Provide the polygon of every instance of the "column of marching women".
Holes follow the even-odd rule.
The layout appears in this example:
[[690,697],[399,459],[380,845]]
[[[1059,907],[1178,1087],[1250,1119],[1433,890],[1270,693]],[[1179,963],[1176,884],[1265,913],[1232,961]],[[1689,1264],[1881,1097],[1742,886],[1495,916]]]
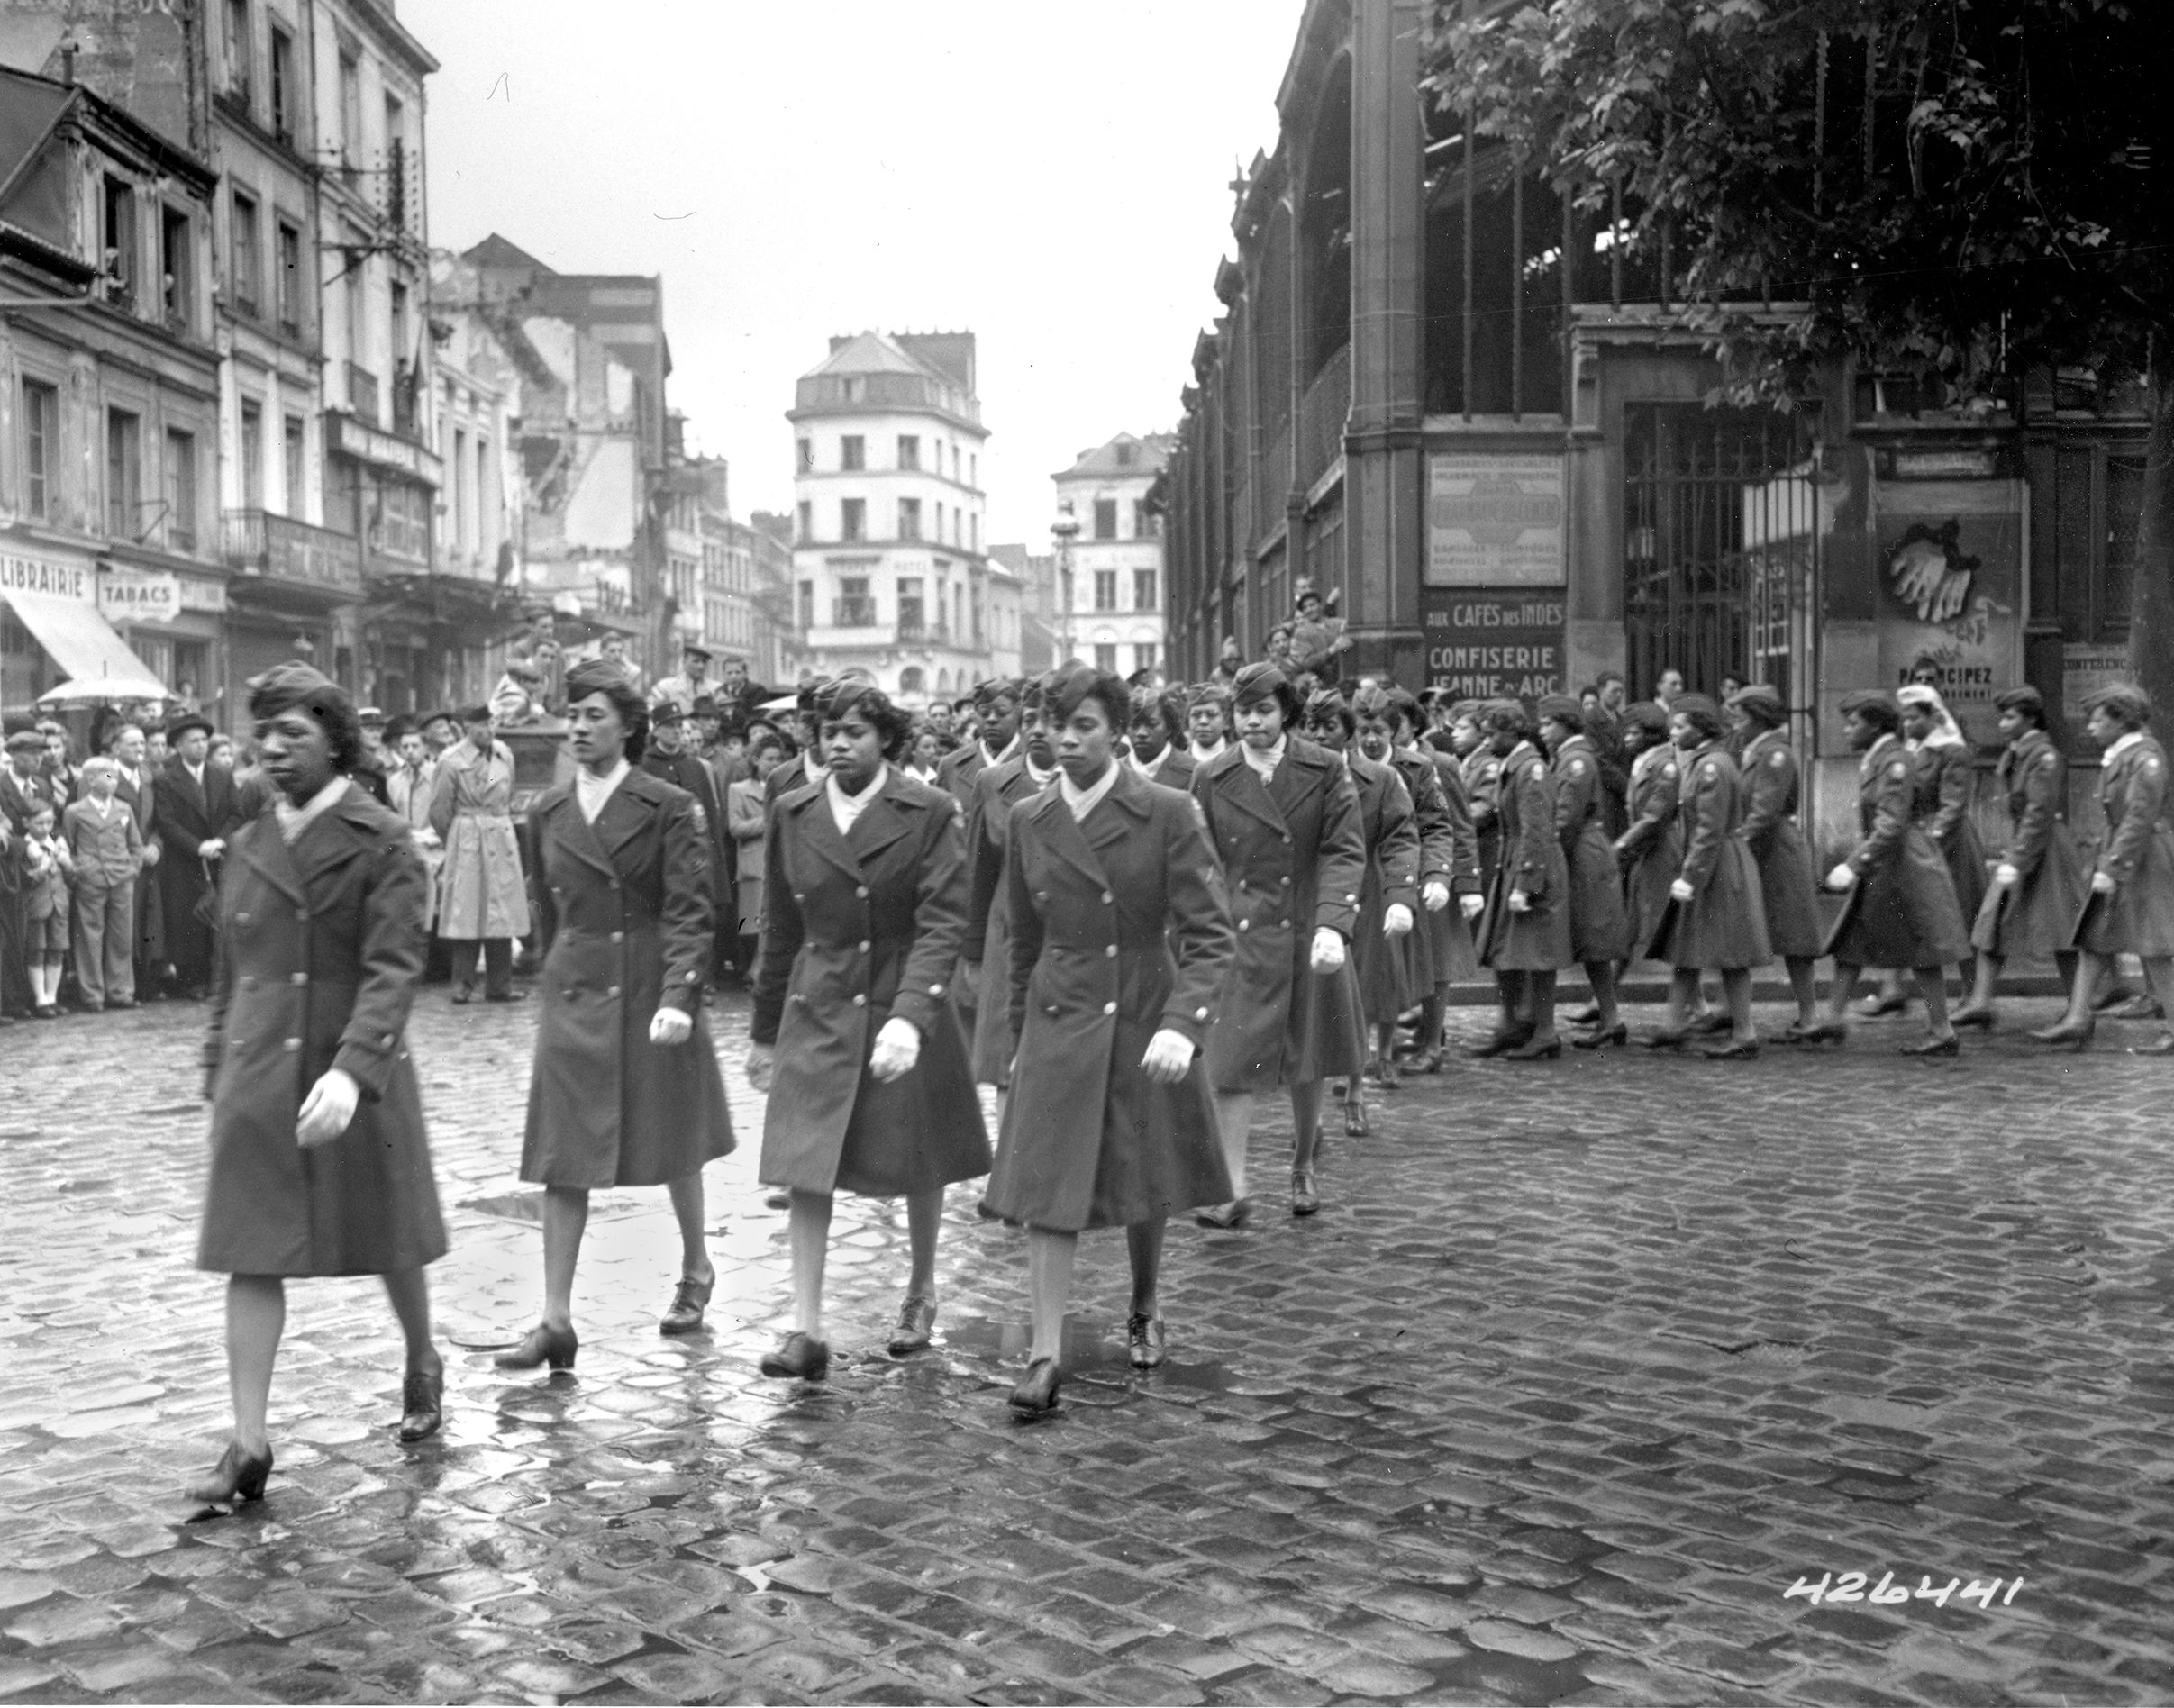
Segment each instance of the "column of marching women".
[[[759,1174],[788,1211],[792,1327],[760,1367],[785,1381],[828,1375],[823,1277],[836,1193],[906,1199],[910,1259],[888,1350],[906,1358],[932,1345],[941,1311],[935,1259],[946,1188],[986,1177],[983,1215],[1023,1231],[1032,1347],[1011,1407],[1030,1417],[1055,1407],[1064,1377],[1060,1331],[1082,1232],[1123,1228],[1132,1280],[1128,1358],[1152,1370],[1169,1343],[1160,1261],[1169,1216],[1233,1231],[1251,1222],[1250,1129],[1264,1093],[1289,1100],[1291,1214],[1320,1211],[1323,1105],[1333,1090],[1351,1134],[1367,1131],[1367,1092],[1442,1069],[1448,987],[1490,969],[1500,1013],[1475,1057],[1560,1062],[1556,978],[1580,965],[1594,997],[1569,1040],[1587,1053],[1627,1045],[1616,980],[1641,958],[1670,969],[1666,1020],[1639,1042],[1741,1063],[1759,1056],[1752,975],[1778,959],[1797,1010],[1780,1042],[1844,1042],[1860,971],[1910,972],[1929,1022],[1906,1056],[1955,1056],[1960,1030],[1995,1028],[1997,974],[2016,958],[2052,960],[2069,994],[2064,1018],[2034,1038],[2083,1048],[2118,958],[2136,956],[2157,1001],[2174,1001],[2174,834],[2166,822],[2168,765],[2140,690],[2111,687],[2089,702],[2106,833],[2087,860],[2067,824],[2068,769],[2034,689],[2000,695],[2002,842],[1987,853],[1971,828],[1969,750],[1934,690],[1854,694],[1841,707],[1859,785],[1846,852],[1822,878],[1800,820],[1802,768],[1771,687],[1624,705],[1605,694],[1472,704],[1365,679],[1344,691],[1259,663],[1181,693],[1068,664],[1037,681],[983,685],[973,740],[932,764],[912,718],[865,679],[805,685],[797,699],[807,756],[759,782],[761,917],[747,1075],[767,1095]],[[232,1438],[194,1497],[223,1504],[259,1495],[274,1461],[266,1417],[291,1276],[378,1275],[407,1344],[400,1439],[418,1442],[441,1425],[444,1363],[432,1343],[425,1267],[447,1249],[405,1027],[424,958],[427,880],[407,821],[350,782],[362,750],[357,712],[339,686],[297,662],[251,685],[268,801],[232,835],[218,896],[214,995],[205,1052],[212,1153],[198,1265],[226,1275]],[[545,952],[521,1177],[543,1187],[542,1310],[500,1367],[573,1367],[575,1279],[591,1189],[663,1185],[681,1232],[680,1276],[659,1331],[699,1328],[712,1291],[701,1170],[735,1145],[702,1000],[715,949],[714,832],[700,799],[642,764],[652,712],[620,669],[597,662],[567,677],[573,778],[538,801],[529,894]],[[976,1082],[999,1093],[992,1149]],[[1967,1000],[1951,1013],[1945,977],[1962,967]],[[1813,976],[1822,957],[1835,966],[1824,1008]]]

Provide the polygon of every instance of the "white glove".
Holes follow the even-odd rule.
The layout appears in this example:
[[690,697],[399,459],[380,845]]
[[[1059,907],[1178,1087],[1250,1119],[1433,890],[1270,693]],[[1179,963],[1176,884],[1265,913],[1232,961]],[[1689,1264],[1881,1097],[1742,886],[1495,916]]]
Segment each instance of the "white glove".
[[1311,969],[1317,974],[1334,972],[1344,965],[1346,958],[1345,945],[1342,935],[1331,927],[1317,928],[1313,940],[1310,958]]
[[1428,913],[1439,913],[1447,908],[1451,899],[1451,894],[1448,886],[1437,879],[1428,881],[1423,887],[1421,902]]
[[745,1067],[746,1076],[751,1086],[760,1093],[768,1094],[771,1086],[774,1068],[774,1046],[750,1045]]
[[692,1017],[687,1012],[673,1006],[660,1005],[654,1013],[649,1031],[649,1040],[653,1044],[668,1047],[682,1044],[691,1036],[693,1026]]
[[1165,1027],[1154,1034],[1142,1058],[1142,1067],[1151,1081],[1160,1084],[1175,1084],[1184,1079],[1196,1051],[1192,1042],[1184,1033]]
[[1513,888],[1507,898],[1507,907],[1509,912],[1520,914],[1529,912],[1531,908],[1530,899],[1525,892],[1518,888]]
[[315,1083],[299,1109],[296,1130],[296,1143],[303,1148],[314,1148],[339,1138],[351,1123],[359,1098],[359,1086],[348,1072],[335,1068],[325,1072]]
[[2116,880],[2109,874],[2102,871],[2094,874],[2091,883],[2092,891],[2098,894],[2111,895],[2117,887]]
[[1385,909],[1383,933],[1385,937],[1396,938],[1410,934],[1415,922],[1412,910],[1403,903],[1393,903]]
[[210,838],[200,842],[198,850],[199,858],[205,860],[213,860],[222,858],[225,845],[224,838]]
[[1857,876],[1853,868],[1846,861],[1837,865],[1829,874],[1826,881],[1828,888],[1837,891],[1846,891],[1855,884]]
[[911,1022],[895,1015],[879,1030],[870,1058],[869,1071],[878,1082],[889,1083],[911,1071],[916,1063],[922,1041],[919,1029]]
[[1460,897],[1460,905],[1464,917],[1469,922],[1475,919],[1485,910],[1485,897],[1476,893],[1468,893]]
[[1995,886],[2004,888],[2013,888],[2020,883],[2021,874],[2018,868],[2011,863],[2004,861],[1997,866],[1994,875]]
[[1678,903],[1687,904],[1693,901],[1696,894],[1693,885],[1687,879],[1679,877],[1671,883],[1669,893],[1673,900]]
[[[156,867],[159,863],[162,851],[160,845],[154,843],[146,843],[142,849],[142,864],[145,868]],[[0,847],[5,847],[5,836],[0,834]]]

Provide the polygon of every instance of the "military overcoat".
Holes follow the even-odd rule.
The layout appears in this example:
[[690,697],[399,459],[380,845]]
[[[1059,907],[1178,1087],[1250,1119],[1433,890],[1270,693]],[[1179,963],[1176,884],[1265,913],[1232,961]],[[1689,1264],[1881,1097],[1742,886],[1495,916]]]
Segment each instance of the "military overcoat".
[[[1479,892],[1477,844],[1460,769],[1453,758],[1429,748],[1394,748],[1390,759],[1411,796],[1421,848],[1419,882],[1441,881],[1455,896]],[[1414,998],[1429,995],[1435,985],[1475,977],[1478,969],[1469,925],[1454,901],[1448,908],[1421,913],[1418,927],[1403,940],[1407,983]]]
[[[1005,877],[1012,927],[1004,967],[989,966],[985,1006],[1004,1006],[1019,1043],[1018,1066],[985,1203],[992,1213],[1014,1222],[1060,1231],[1134,1223],[1232,1197],[1203,1055],[1237,943],[1218,870],[1190,800],[1128,771],[1080,822],[1054,786],[1025,797],[1011,812]],[[1147,1079],[1141,1064],[1152,1036],[1166,1028],[1190,1039],[1197,1050],[1185,1079],[1169,1086]]]
[[1555,831],[1565,856],[1572,957],[1581,964],[1624,961],[1632,953],[1619,868],[1605,821],[1606,801],[1599,759],[1588,737],[1579,734],[1564,740],[1551,764]]
[[1669,904],[1671,886],[1682,866],[1682,836],[1678,825],[1679,763],[1674,746],[1662,742],[1640,751],[1632,766],[1626,787],[1627,827],[1615,846],[1619,861],[1624,863],[1624,904],[1632,956],[1645,956]]
[[1824,952],[1826,931],[1817,906],[1818,874],[1797,820],[1801,785],[1797,760],[1785,731],[1774,729],[1760,732],[1746,744],[1739,762],[1745,800],[1742,835],[1758,865],[1769,945],[1774,955],[1794,959],[1815,958]]
[[[711,838],[702,808],[690,794],[647,772],[632,768],[613,790],[592,824],[585,820],[570,784],[552,787],[532,807],[537,859],[535,906],[544,958],[538,983],[538,1025],[521,1176],[524,1181],[578,1187],[658,1185],[686,1177],[735,1148],[723,1088],[700,999],[712,938]],[[651,1043],[649,1028],[660,1004],[678,1008],[692,1017],[693,1036],[674,1047]]]
[[1855,967],[1927,968],[1954,964],[1969,954],[1969,940],[1945,861],[1925,831],[1913,820],[1916,772],[1910,754],[1897,737],[1884,734],[1860,759],[1859,808],[1861,840],[1847,862],[1857,876],[1823,949],[1839,962]]
[[[1392,1024],[1405,1007],[1431,991],[1431,978],[1423,986],[1411,977],[1405,947],[1424,933],[1418,892],[1422,851],[1411,797],[1397,770],[1352,751],[1346,759],[1360,799],[1367,861],[1351,954],[1365,1022],[1372,1025]],[[1394,940],[1382,935],[1387,907],[1400,902],[1414,913],[1414,931]]]
[[1973,925],[1972,947],[2004,960],[2019,956],[2042,959],[2069,949],[2088,886],[2067,815],[2069,767],[2047,732],[2032,728],[2004,750],[1996,772],[1996,783],[2009,815],[2010,833],[1998,860],[2016,868],[2020,880],[2011,888],[1988,887]]
[[459,940],[521,937],[531,931],[532,920],[516,834],[511,817],[514,769],[511,750],[494,740],[487,754],[463,739],[441,756],[433,782],[428,819],[445,849],[439,874],[437,931],[441,937]]
[[1003,880],[1010,819],[1016,805],[1045,786],[1034,779],[1023,753],[977,772],[965,822],[969,874],[969,919],[962,947],[962,958],[979,968],[979,977],[990,995],[960,1012],[973,1020],[971,1068],[977,1083],[1007,1085],[1017,1041],[1002,982],[1009,976],[1009,892]]
[[1491,894],[1500,855],[1501,833],[1497,810],[1501,762],[1484,740],[1457,762],[1464,784],[1475,832],[1475,847],[1483,894]]
[[[969,895],[961,811],[952,796],[889,767],[878,792],[843,834],[838,829],[825,785],[794,791],[777,802],[766,852],[766,911],[750,1038],[776,1049],[759,1176],[767,1184],[821,1194],[841,1190],[871,1195],[914,1195],[987,1173],[990,1153],[963,1040],[947,999],[965,931]],[[867,1069],[879,1031],[893,1014],[912,1022],[922,1036],[915,1067],[897,1079],[879,1083]]]
[[[1552,785],[1546,761],[1530,743],[1522,743],[1500,760],[1493,788],[1500,848],[1480,933],[1480,959],[1494,971],[1553,971],[1573,963],[1568,864],[1555,830]],[[1522,913],[1511,912],[1507,900],[1513,890],[1523,890],[1530,906]]]
[[1316,929],[1333,929],[1349,940],[1355,931],[1367,855],[1357,791],[1340,756],[1292,734],[1270,783],[1263,784],[1235,744],[1198,767],[1192,786],[1223,872],[1239,940],[1206,1049],[1210,1084],[1219,1091],[1259,1091],[1359,1072],[1363,1061],[1361,1016],[1351,959],[1331,973],[1313,972],[1310,955]]
[[[204,1058],[212,1105],[209,1173],[196,1263],[205,1269],[237,1274],[297,1276],[387,1274],[430,1263],[448,1249],[415,1075],[405,1035],[413,994],[424,965],[424,875],[404,822],[352,785],[288,845],[268,812],[235,831],[222,872],[218,961]],[[296,1145],[296,1124],[302,1104],[321,1076],[335,1067],[352,1076],[361,1092],[351,1123],[341,1137],[308,1149]]]
[[2072,936],[2074,946],[2098,955],[2174,956],[2174,831],[2164,820],[2169,779],[2167,756],[2155,737],[2142,733],[2115,743],[2107,750],[2101,774],[2099,795],[2107,830],[2094,870],[2113,877],[2117,886],[2110,896],[2091,894]]
[[1694,889],[1690,902],[1670,901],[1650,951],[1652,957],[1679,969],[1740,970],[1761,966],[1771,958],[1756,861],[1739,832],[1743,814],[1743,789],[1735,764],[1719,741],[1713,742],[1679,756],[1678,827],[1683,852],[1678,877]]
[[1959,911],[1966,923],[1976,920],[1988,883],[1985,853],[1969,813],[1976,789],[1975,766],[1969,747],[1960,740],[1938,744],[1927,743],[1917,749],[1914,812],[1942,853],[1955,888]]

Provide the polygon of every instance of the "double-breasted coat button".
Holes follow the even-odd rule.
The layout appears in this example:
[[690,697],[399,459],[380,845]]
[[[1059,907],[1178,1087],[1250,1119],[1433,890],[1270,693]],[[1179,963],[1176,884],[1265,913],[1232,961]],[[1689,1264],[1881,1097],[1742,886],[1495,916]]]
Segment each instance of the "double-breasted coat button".
[[1204,1006],[1196,1010],[1196,1018],[1204,1021],[1209,1017],[1209,1010]]
[[871,940],[864,940],[859,943],[858,948],[860,953],[866,954],[871,950]]
[[941,985],[931,985],[930,989],[930,995],[940,996],[944,994],[944,986]]
[[392,1047],[396,1041],[395,1035],[387,1034],[382,1037],[382,1045],[387,1048]]
[[1284,845],[1288,846],[1292,844],[1292,838],[1287,832],[1281,836],[1281,840]]
[[621,987],[614,986],[607,988],[606,995],[610,997],[618,997],[621,993]]
[[1110,958],[1115,958],[1118,954],[1118,947],[1114,944],[1105,947],[1105,957]]
[[298,922],[306,922],[309,917],[307,907],[296,909],[296,918]]
[[858,886],[855,890],[858,897],[865,899],[869,896],[870,892],[866,886]]
[[1114,1001],[1104,1004],[1103,1013],[1106,1015],[1114,1015],[1117,1010],[1117,1004]]
[[625,933],[622,931],[615,931],[610,934],[610,940],[615,944],[623,942]]
[[855,994],[852,999],[852,1005],[858,1007],[866,1005],[867,998],[864,994]]
[[1246,932],[1250,928],[1250,921],[1242,919],[1238,922],[1238,931]]
[[1287,887],[1290,886],[1291,880],[1288,875],[1284,875],[1279,880],[1280,886]]
[[282,1048],[285,1051],[291,1052],[299,1051],[302,1046],[302,1040],[298,1037],[289,1037],[282,1040]]
[[1114,904],[1114,897],[1113,893],[1105,890],[1102,895],[1103,902],[1106,904]]
[[290,976],[290,981],[294,986],[307,986],[308,981],[308,974],[297,971]]

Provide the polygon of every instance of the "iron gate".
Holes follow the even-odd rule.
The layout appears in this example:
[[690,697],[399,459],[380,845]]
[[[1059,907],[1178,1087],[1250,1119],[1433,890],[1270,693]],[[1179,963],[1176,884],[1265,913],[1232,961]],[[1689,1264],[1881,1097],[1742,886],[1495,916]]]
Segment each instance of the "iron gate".
[[1818,531],[1812,438],[1804,419],[1769,410],[1715,409],[1695,404],[1648,404],[1625,405],[1624,605],[1629,674],[1633,693],[1649,698],[1662,671],[1674,668],[1692,690],[1718,695],[1724,677],[1772,685],[1790,710],[1793,731],[1808,753],[1815,722]]

